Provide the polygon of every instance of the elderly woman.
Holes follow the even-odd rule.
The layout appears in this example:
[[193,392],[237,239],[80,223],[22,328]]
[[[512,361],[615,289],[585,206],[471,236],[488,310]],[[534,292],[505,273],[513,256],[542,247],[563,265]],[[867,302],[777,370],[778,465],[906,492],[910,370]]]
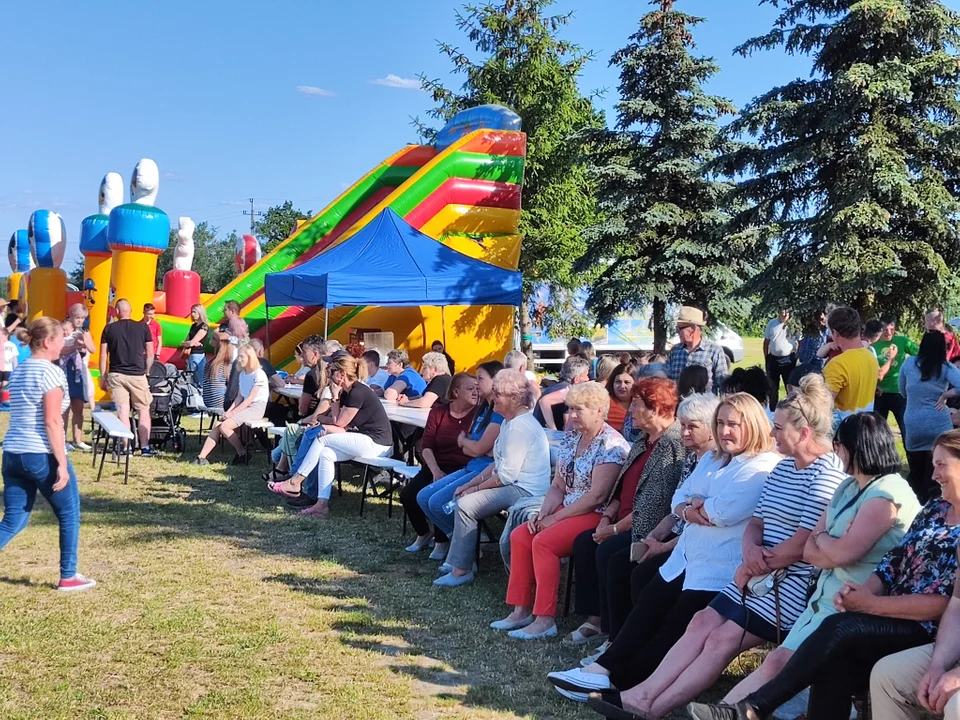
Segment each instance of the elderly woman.
[[209,465],[207,458],[216,447],[221,437],[226,438],[236,451],[232,465],[249,464],[251,456],[241,440],[237,431],[243,424],[263,418],[270,392],[266,374],[262,369],[255,349],[250,344],[245,344],[239,348],[238,361],[240,371],[238,393],[232,404],[224,413],[220,421],[211,431],[194,463],[198,465]]
[[550,484],[550,454],[548,441],[542,428],[532,415],[533,396],[526,378],[519,372],[503,369],[494,380],[494,408],[504,419],[494,447],[494,462],[472,480],[458,488],[455,494],[457,501],[454,532],[446,562],[440,569],[447,572],[433,583],[441,587],[455,587],[471,582],[475,576],[473,561],[477,538],[479,521],[507,509],[521,498],[545,494]]
[[65,336],[59,364],[67,378],[70,406],[64,414],[64,428],[68,423],[68,415],[72,414],[72,446],[80,450],[87,451],[92,449],[84,440],[84,408],[92,399],[92,383],[88,379],[88,366],[89,356],[96,348],[91,333],[83,328],[89,312],[81,302],[70,307],[68,319],[64,325]]
[[[832,448],[832,396],[820,375],[809,375],[802,380],[800,387],[777,405],[773,433],[779,452],[785,456],[766,480],[760,501],[743,537],[743,560],[732,581],[708,608],[696,614],[684,634],[652,675],[642,683],[596,706],[614,716],[621,710],[634,711],[642,717],[661,718],[690,701],[713,684],[739,653],[767,642],[776,643],[791,627],[806,607],[807,589],[815,568],[803,559],[803,548],[846,475]],[[762,595],[750,590],[760,578],[769,578],[772,587],[761,583]]]
[[[479,395],[476,377],[467,373],[461,373],[453,377],[449,390],[448,402],[433,407],[428,416],[421,441],[422,469],[401,491],[399,497],[413,528],[417,533],[416,541],[405,549],[409,552],[418,552],[427,546],[433,535],[426,515],[418,502],[418,494],[429,485],[465,468],[471,460],[464,452],[458,441],[459,435],[472,427],[477,411]],[[446,536],[439,530],[440,536],[434,537],[438,541],[447,542]]]
[[410,365],[409,356],[406,350],[396,349],[387,352],[386,369],[388,377],[383,389],[383,398],[389,401],[398,401],[399,396],[404,395],[409,399],[419,398],[426,389],[426,380]]
[[[610,398],[610,410],[607,417],[608,424],[616,430],[622,433],[625,421],[630,410],[633,396],[632,391],[635,382],[634,375],[636,368],[632,363],[615,365],[604,382]],[[603,356],[602,360],[612,356]]]
[[[874,570],[879,564],[885,578],[894,561],[908,577],[927,583],[931,578],[922,569],[941,575],[946,571],[938,562],[947,551],[955,568],[956,530],[946,528],[941,517],[932,524],[939,527],[939,536],[925,540],[914,532],[918,527],[931,526],[930,508],[947,509],[934,503],[918,516],[918,502],[904,479],[898,473],[901,463],[891,431],[885,421],[870,412],[846,417],[837,431],[834,447],[849,476],[836,491],[829,507],[805,543],[804,559],[823,570],[807,605],[781,646],[769,654],[761,667],[729,692],[720,706],[688,705],[695,717],[748,717],[738,713],[745,703],[760,710],[756,717],[764,717],[813,681],[799,685],[785,698],[778,693],[798,680],[796,661],[827,667],[845,684],[847,719],[851,695],[865,688],[872,663],[882,656],[909,646],[894,648],[884,642],[876,642],[876,649],[884,648],[863,668],[862,661],[874,652],[874,641],[859,632],[877,622],[898,622],[857,615],[855,602],[866,594],[856,591],[849,606],[843,601],[848,588],[866,589],[875,587]],[[825,699],[831,707],[839,700],[830,693],[812,698],[808,718],[837,718],[836,711],[820,703]],[[880,598],[897,604],[879,610],[874,614],[894,618],[907,607],[907,616],[922,620],[925,610],[915,615],[908,598]],[[847,656],[843,666],[832,665],[830,654],[841,648],[848,653],[851,641],[865,653]],[[931,555],[929,541],[954,543]],[[909,595],[901,584],[892,595]],[[847,618],[854,621],[853,626],[843,626]],[[914,563],[913,567],[901,563],[905,558]],[[924,553],[915,554],[922,541]],[[831,637],[839,644],[824,644]],[[816,672],[813,666],[803,673]],[[914,521],[906,536],[903,532]]]
[[414,408],[432,408],[437,401],[446,398],[451,382],[451,376],[449,370],[449,363],[445,355],[439,352],[430,352],[423,355],[421,377],[427,384],[419,398],[411,399],[403,393],[396,398],[399,405]]
[[[632,541],[644,538],[653,530],[662,517],[670,512],[670,501],[679,483],[687,452],[676,417],[676,391],[673,381],[660,378],[646,378],[631,385],[631,411],[641,429],[640,439],[633,445],[608,498],[596,530],[582,532],[574,542],[574,557],[576,572],[576,610],[588,619],[563,642],[568,645],[580,645],[604,638],[610,632],[608,606],[608,570],[612,561],[624,569],[617,584],[626,588],[626,604],[630,603],[628,583],[624,582],[630,575],[630,548]],[[705,418],[708,427],[712,418]]]
[[774,451],[765,410],[756,399],[743,393],[722,397],[712,424],[717,450],[707,455],[675,493],[672,502],[675,516],[686,524],[677,544],[666,561],[638,594],[635,605],[623,627],[608,649],[595,663],[584,668],[552,673],[548,677],[554,685],[572,695],[572,699],[584,701],[588,692],[632,687],[649,677],[683,633],[694,615],[708,606],[730,580],[741,561],[741,539],[762,493],[765,480],[780,458]]
[[572,554],[574,541],[580,533],[595,530],[600,520],[600,514],[630,448],[620,434],[605,422],[610,400],[606,389],[599,383],[591,382],[572,387],[567,396],[571,431],[565,434],[559,449],[556,473],[538,513],[511,533],[511,568],[506,600],[515,607],[509,617],[491,624],[492,629],[510,631],[509,636],[515,639],[530,640],[554,636],[558,633],[555,621],[557,597],[560,581],[560,560]]

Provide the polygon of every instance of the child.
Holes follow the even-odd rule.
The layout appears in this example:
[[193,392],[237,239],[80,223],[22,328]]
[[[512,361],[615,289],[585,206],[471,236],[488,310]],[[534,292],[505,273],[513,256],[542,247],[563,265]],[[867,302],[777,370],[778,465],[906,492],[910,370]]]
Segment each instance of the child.
[[19,356],[17,346],[10,339],[6,328],[0,330],[0,341],[3,345],[3,368],[0,372],[0,409],[9,410],[9,392],[7,389],[12,372],[15,370],[19,363]]

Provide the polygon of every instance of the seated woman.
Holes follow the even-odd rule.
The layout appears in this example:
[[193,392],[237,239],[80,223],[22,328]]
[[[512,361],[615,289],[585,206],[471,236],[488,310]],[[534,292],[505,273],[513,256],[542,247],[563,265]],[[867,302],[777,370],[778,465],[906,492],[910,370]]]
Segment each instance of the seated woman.
[[321,434],[310,443],[302,461],[293,468],[293,476],[281,483],[270,483],[269,488],[278,494],[299,497],[304,480],[317,468],[316,503],[300,514],[326,518],[329,514],[329,500],[335,477],[335,463],[358,457],[385,457],[392,451],[392,433],[390,423],[383,405],[371,389],[362,383],[367,368],[363,361],[348,355],[335,357],[327,366],[328,375],[338,395],[328,417],[322,418]]
[[[869,412],[846,417],[838,429],[834,447],[849,476],[837,490],[828,508],[805,544],[804,560],[823,569],[807,605],[780,647],[768,654],[761,667],[731,690],[718,710],[710,706],[690,705],[700,717],[740,717],[734,708],[754,693],[779,683],[782,675],[801,655],[800,650],[827,628],[832,633],[836,628],[834,621],[846,617],[848,608],[836,601],[847,586],[862,588],[873,583],[872,573],[885,556],[895,554],[911,540],[905,530],[913,520],[911,534],[926,513],[917,516],[919,505],[907,482],[898,474],[901,464],[892,433],[884,420]],[[840,673],[847,684],[848,718],[850,696],[858,691],[857,680],[845,667]],[[835,639],[852,639],[847,631]],[[864,649],[870,648],[870,640],[864,637]],[[865,684],[870,670],[868,666],[862,680]],[[807,717],[832,717],[811,713]],[[803,689],[803,685],[779,704]]]
[[270,391],[266,374],[262,369],[256,352],[252,346],[245,344],[239,350],[238,360],[240,371],[238,394],[230,408],[225,411],[220,421],[211,431],[194,463],[198,465],[210,464],[207,458],[217,445],[220,438],[226,438],[237,452],[233,461],[234,465],[249,464],[251,456],[237,434],[238,428],[245,423],[263,418]]
[[[742,392],[753,396],[766,408],[768,407],[769,397],[772,391],[765,370],[759,366],[753,366],[749,368],[735,368],[722,383],[719,394],[724,395]],[[772,414],[767,410],[768,417],[772,425]]]
[[499,361],[490,361],[479,365],[477,373],[478,406],[468,433],[461,433],[457,438],[457,443],[469,460],[463,469],[449,474],[423,488],[417,495],[417,503],[434,527],[435,547],[429,559],[445,561],[449,547],[449,537],[454,532],[454,514],[446,512],[444,508],[454,498],[454,494],[459,487],[473,479],[493,462],[492,452],[504,418],[494,411],[493,396],[493,379],[504,367]]
[[621,364],[617,356],[611,354],[607,354],[600,357],[596,360],[593,366],[593,376],[592,380],[602,385],[606,385],[617,366]]
[[681,400],[689,395],[705,393],[709,384],[709,374],[705,366],[695,364],[688,366],[681,371],[677,381],[678,395]]
[[396,399],[398,404],[406,407],[417,408],[432,408],[438,400],[446,399],[451,380],[448,362],[446,356],[438,352],[429,352],[422,357],[422,378],[427,384],[421,395],[412,400],[406,394],[400,394]]
[[409,356],[406,350],[396,349],[387,353],[386,369],[388,377],[383,389],[383,398],[389,401],[397,401],[400,395],[406,395],[408,399],[419,398],[426,388],[426,382],[416,370],[410,366]]
[[439,481],[450,474],[464,469],[471,460],[457,442],[459,436],[473,425],[479,399],[476,377],[467,373],[461,373],[453,377],[449,390],[448,402],[433,407],[427,419],[421,442],[422,470],[400,490],[399,498],[417,535],[416,541],[405,549],[409,552],[418,552],[428,545],[432,535],[427,517],[418,502],[418,494],[429,485]]
[[446,563],[440,569],[447,572],[433,583],[441,587],[455,587],[471,582],[475,578],[474,557],[480,520],[507,509],[522,497],[546,494],[550,481],[550,451],[545,433],[531,413],[533,398],[526,378],[517,371],[502,370],[494,380],[494,408],[504,418],[499,436],[494,444],[494,462],[472,480],[456,490],[457,503],[454,532]]
[[492,629],[512,631],[508,635],[514,639],[527,640],[556,636],[557,632],[555,620],[557,597],[560,581],[560,559],[572,555],[575,538],[582,532],[595,531],[603,508],[630,449],[620,434],[604,422],[611,398],[602,384],[591,382],[572,387],[567,396],[571,429],[561,441],[554,479],[538,513],[511,533],[511,566],[506,601],[515,607],[509,617],[491,624]]
[[224,336],[219,341],[213,358],[206,364],[202,388],[202,393],[204,408],[212,410],[222,410],[227,386],[229,381],[233,363],[233,353],[237,346],[231,343],[229,336]]
[[740,563],[742,536],[760,498],[765,480],[780,459],[773,449],[765,411],[756,399],[742,392],[721,398],[713,423],[713,432],[718,450],[707,455],[673,496],[674,514],[686,524],[677,544],[667,560],[640,591],[627,621],[609,648],[593,665],[548,674],[551,682],[573,699],[583,701],[589,692],[632,687],[649,677],[683,633],[694,614],[707,607],[726,585]]
[[[623,434],[624,424],[629,413],[632,400],[632,389],[635,382],[634,378],[635,366],[629,364],[618,364],[610,373],[605,382],[610,399],[610,408],[607,418],[607,423],[617,431]],[[603,356],[602,360],[612,356]]]
[[[575,607],[577,613],[587,616],[586,621],[563,641],[567,645],[582,645],[604,637],[610,632],[607,587],[608,569],[612,563],[622,563],[629,578],[631,544],[647,536],[671,509],[670,501],[680,481],[688,450],[681,438],[681,430],[676,417],[676,391],[673,381],[659,378],[645,378],[632,386],[632,411],[642,432],[640,438],[630,449],[595,530],[584,531],[574,541],[574,559],[577,582],[575,586]],[[709,417],[704,418],[708,436],[712,438],[709,429],[716,400],[709,405]],[[628,587],[625,602],[630,602]]]
[[[682,638],[674,645],[655,672],[646,681],[607,700],[613,705],[598,707],[634,711],[640,717],[661,718],[695,698],[699,693],[709,688],[739,653],[767,642],[778,643],[806,607],[807,589],[815,568],[802,559],[804,546],[846,475],[832,449],[832,396],[820,375],[811,375],[801,380],[801,387],[778,404],[773,432],[779,452],[785,456],[766,480],[761,499],[743,537],[743,560],[732,581],[709,607],[695,615]],[[757,595],[749,587],[761,577],[769,577],[776,585],[762,585],[765,594]]]

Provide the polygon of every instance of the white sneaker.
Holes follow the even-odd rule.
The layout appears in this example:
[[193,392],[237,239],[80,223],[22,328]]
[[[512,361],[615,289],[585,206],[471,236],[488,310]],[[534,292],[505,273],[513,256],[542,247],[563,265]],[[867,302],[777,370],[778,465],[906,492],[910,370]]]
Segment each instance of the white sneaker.
[[589,695],[585,693],[574,692],[566,689],[555,686],[555,690],[562,696],[572,701],[585,704],[588,700]]
[[599,692],[612,689],[612,685],[608,676],[597,673],[586,673],[581,667],[568,670],[548,673],[548,679],[554,686],[575,692],[589,693],[594,692]]
[[92,451],[92,446],[82,441],[73,443],[73,447],[84,452],[88,452]]

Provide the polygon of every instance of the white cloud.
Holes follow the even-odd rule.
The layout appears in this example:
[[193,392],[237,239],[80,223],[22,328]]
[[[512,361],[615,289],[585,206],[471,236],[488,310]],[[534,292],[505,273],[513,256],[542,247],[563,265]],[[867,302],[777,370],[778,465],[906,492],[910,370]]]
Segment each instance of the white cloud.
[[421,86],[420,81],[415,78],[405,78],[392,74],[387,74],[386,77],[373,80],[372,84],[393,88],[413,90],[420,90]]
[[173,182],[180,182],[186,180],[186,176],[180,173],[174,171],[168,170],[161,173],[161,179],[166,181]]
[[306,95],[328,97],[332,97],[336,96],[336,93],[319,87],[307,85],[298,85],[296,88],[297,92]]

